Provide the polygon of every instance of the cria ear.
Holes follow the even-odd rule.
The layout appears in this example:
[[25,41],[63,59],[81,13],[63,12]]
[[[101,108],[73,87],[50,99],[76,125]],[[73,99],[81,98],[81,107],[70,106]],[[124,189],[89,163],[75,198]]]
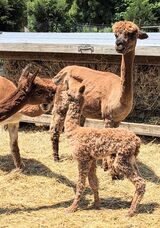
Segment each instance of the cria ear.
[[148,36],[145,32],[139,31],[138,34],[138,38],[141,39],[147,39],[148,37]]
[[84,93],[85,89],[85,85],[84,85],[79,88],[79,93],[82,94]]

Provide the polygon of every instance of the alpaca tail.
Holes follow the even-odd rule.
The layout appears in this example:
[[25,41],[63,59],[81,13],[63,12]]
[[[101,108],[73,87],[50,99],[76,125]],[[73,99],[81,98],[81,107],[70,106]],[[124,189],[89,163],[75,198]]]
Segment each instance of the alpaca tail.
[[66,68],[62,69],[53,79],[53,82],[57,85],[59,85],[64,79],[68,72],[67,73]]
[[66,80],[70,80],[68,79],[72,78],[78,81],[78,82],[82,82],[85,78],[80,67],[76,66],[68,66],[64,68],[53,78],[54,83],[57,85],[64,81],[64,77]]

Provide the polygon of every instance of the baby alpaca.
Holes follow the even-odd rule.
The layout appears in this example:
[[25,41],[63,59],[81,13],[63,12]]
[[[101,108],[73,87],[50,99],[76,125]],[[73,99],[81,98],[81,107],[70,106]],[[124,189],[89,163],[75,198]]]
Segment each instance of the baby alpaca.
[[136,189],[128,214],[129,216],[133,216],[136,210],[137,206],[141,200],[144,194],[145,190],[145,181],[141,176],[137,167],[136,161],[136,157],[139,151],[140,143],[140,139],[133,133],[125,129],[116,129],[112,128],[104,129],[89,128],[85,127],[80,127],[79,123],[82,109],[84,101],[83,93],[85,89],[85,86],[81,86],[78,91],[79,92],[68,91],[68,97],[69,107],[66,118],[65,123],[65,129],[66,135],[70,143],[73,150],[73,156],[78,162],[78,167],[79,175],[74,202],[72,204],[68,209],[67,207],[67,212],[73,212],[77,210],[80,199],[85,186],[85,181],[88,176],[89,184],[94,194],[94,207],[99,208],[98,180],[96,174],[96,160],[107,158],[109,157],[114,157],[109,163],[109,168],[111,169],[112,175],[122,175],[127,177],[134,185]]

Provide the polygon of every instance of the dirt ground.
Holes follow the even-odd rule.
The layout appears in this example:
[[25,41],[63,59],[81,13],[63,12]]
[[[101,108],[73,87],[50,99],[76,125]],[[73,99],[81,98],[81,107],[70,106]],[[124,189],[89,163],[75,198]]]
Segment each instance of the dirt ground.
[[73,160],[66,140],[64,136],[61,137],[60,152],[61,162],[57,163],[53,162],[51,145],[49,132],[45,130],[40,131],[34,130],[27,130],[21,129],[19,133],[19,144],[25,168],[24,173],[18,173],[14,171],[14,167],[9,150],[9,141],[8,132],[0,129],[0,134],[1,138],[0,143],[0,194],[1,198],[0,203],[0,228],[46,228],[51,227],[59,228],[63,227],[72,228],[77,228],[81,227],[86,228],[120,228],[145,227],[160,228],[160,141],[152,138],[144,139],[141,148],[139,156],[139,166],[143,176],[146,180],[146,192],[138,210],[138,214],[131,218],[126,217],[134,191],[134,186],[127,180],[112,182],[108,173],[103,171],[99,164],[97,167],[97,172],[100,187],[99,190],[101,201],[101,210],[96,210],[92,208],[93,198],[92,192],[89,188],[87,183],[85,192],[78,211],[71,214],[66,214],[65,209],[73,202],[75,185],[77,178],[77,163]]

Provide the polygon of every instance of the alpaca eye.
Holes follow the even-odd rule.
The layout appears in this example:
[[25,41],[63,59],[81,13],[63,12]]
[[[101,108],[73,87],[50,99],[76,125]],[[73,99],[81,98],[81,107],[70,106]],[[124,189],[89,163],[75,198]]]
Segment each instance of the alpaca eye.
[[131,39],[135,38],[135,33],[128,33],[128,38]]
[[118,37],[118,35],[116,34],[114,34],[117,39]]
[[71,96],[68,92],[67,96],[68,94],[68,98],[71,98]]
[[42,95],[42,91],[37,91],[37,95],[40,96]]

